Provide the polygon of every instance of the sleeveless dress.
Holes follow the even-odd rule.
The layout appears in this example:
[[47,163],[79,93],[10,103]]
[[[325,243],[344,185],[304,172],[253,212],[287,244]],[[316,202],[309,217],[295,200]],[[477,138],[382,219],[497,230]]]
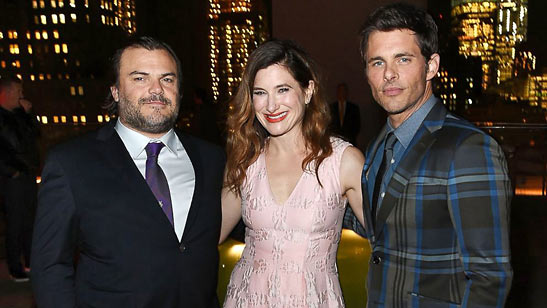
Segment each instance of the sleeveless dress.
[[284,204],[278,204],[275,200],[268,181],[264,151],[247,170],[247,177],[241,189],[242,205],[242,217],[246,226],[245,246],[240,259],[233,270],[227,290],[224,307],[257,307],[278,308],[301,307],[313,308],[326,307],[344,307],[336,263],[337,248],[340,240],[342,223],[347,198],[342,196],[339,177],[340,163],[343,152],[350,144],[337,138],[331,138],[333,153],[323,161],[319,169],[320,186],[313,172],[305,171],[297,183],[293,191]]

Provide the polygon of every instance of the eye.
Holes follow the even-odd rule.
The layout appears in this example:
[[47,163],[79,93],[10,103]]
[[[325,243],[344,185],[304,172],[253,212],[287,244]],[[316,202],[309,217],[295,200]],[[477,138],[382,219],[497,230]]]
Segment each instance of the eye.
[[265,95],[266,93],[266,92],[262,90],[254,90],[252,94],[254,95],[252,96],[256,96]]
[[138,77],[134,77],[133,80],[136,81],[143,81],[144,79],[144,77],[140,76],[136,76]]
[[175,82],[174,78],[170,77],[167,77],[163,78],[163,81],[167,83],[173,83]]
[[372,68],[373,67],[377,67],[383,65],[383,61],[375,61],[371,63]]
[[278,89],[278,93],[285,93],[289,91],[289,88],[287,87],[282,87]]
[[407,63],[411,61],[411,59],[409,58],[404,57],[400,58],[399,62],[403,63]]

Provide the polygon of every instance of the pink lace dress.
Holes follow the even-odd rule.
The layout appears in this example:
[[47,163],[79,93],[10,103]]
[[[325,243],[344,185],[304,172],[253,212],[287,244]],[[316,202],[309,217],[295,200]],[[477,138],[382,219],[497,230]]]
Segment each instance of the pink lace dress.
[[333,154],[324,160],[319,169],[319,177],[323,186],[320,186],[314,174],[310,172],[304,172],[291,194],[284,204],[277,204],[271,191],[267,175],[264,152],[247,170],[247,179],[242,188],[242,217],[247,227],[245,239],[246,246],[239,261],[233,270],[227,292],[224,307],[264,307],[273,308],[306,307],[310,308],[327,307],[344,307],[336,264],[337,249],[340,239],[343,215],[345,210],[346,198],[342,196],[339,178],[340,163],[343,152],[350,144],[339,139],[332,138]]

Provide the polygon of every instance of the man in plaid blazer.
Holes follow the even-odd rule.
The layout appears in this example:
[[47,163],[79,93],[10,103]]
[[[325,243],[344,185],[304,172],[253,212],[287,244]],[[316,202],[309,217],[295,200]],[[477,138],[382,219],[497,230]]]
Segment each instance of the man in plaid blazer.
[[433,96],[431,83],[438,70],[440,59],[438,53],[437,28],[430,15],[421,10],[407,4],[392,4],[378,9],[369,17],[361,32],[361,50],[366,66],[366,73],[374,98],[388,112],[388,121],[377,138],[367,149],[362,181],[365,221],[365,230],[350,215],[346,215],[345,224],[368,238],[373,248],[368,277],[368,307],[503,307],[511,285],[512,273],[510,264],[509,225],[511,190],[504,155],[499,145],[489,136],[471,124],[449,113],[440,101]]

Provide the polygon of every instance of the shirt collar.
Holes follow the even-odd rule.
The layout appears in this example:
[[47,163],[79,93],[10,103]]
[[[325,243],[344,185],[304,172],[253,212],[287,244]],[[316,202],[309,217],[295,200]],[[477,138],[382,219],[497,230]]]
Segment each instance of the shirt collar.
[[129,128],[122,123],[118,118],[115,129],[122,140],[130,155],[134,159],[140,156],[144,151],[147,144],[151,142],[156,142],[161,141],[166,147],[169,151],[178,156],[178,147],[176,134],[175,134],[173,129],[171,129],[161,137],[157,139],[150,138],[136,131]]
[[431,110],[435,104],[437,100],[435,96],[431,95],[427,101],[406,120],[396,129],[393,128],[389,120],[387,122],[387,131],[388,133],[393,131],[397,139],[403,146],[406,150],[412,140],[418,129],[425,119],[427,115]]

